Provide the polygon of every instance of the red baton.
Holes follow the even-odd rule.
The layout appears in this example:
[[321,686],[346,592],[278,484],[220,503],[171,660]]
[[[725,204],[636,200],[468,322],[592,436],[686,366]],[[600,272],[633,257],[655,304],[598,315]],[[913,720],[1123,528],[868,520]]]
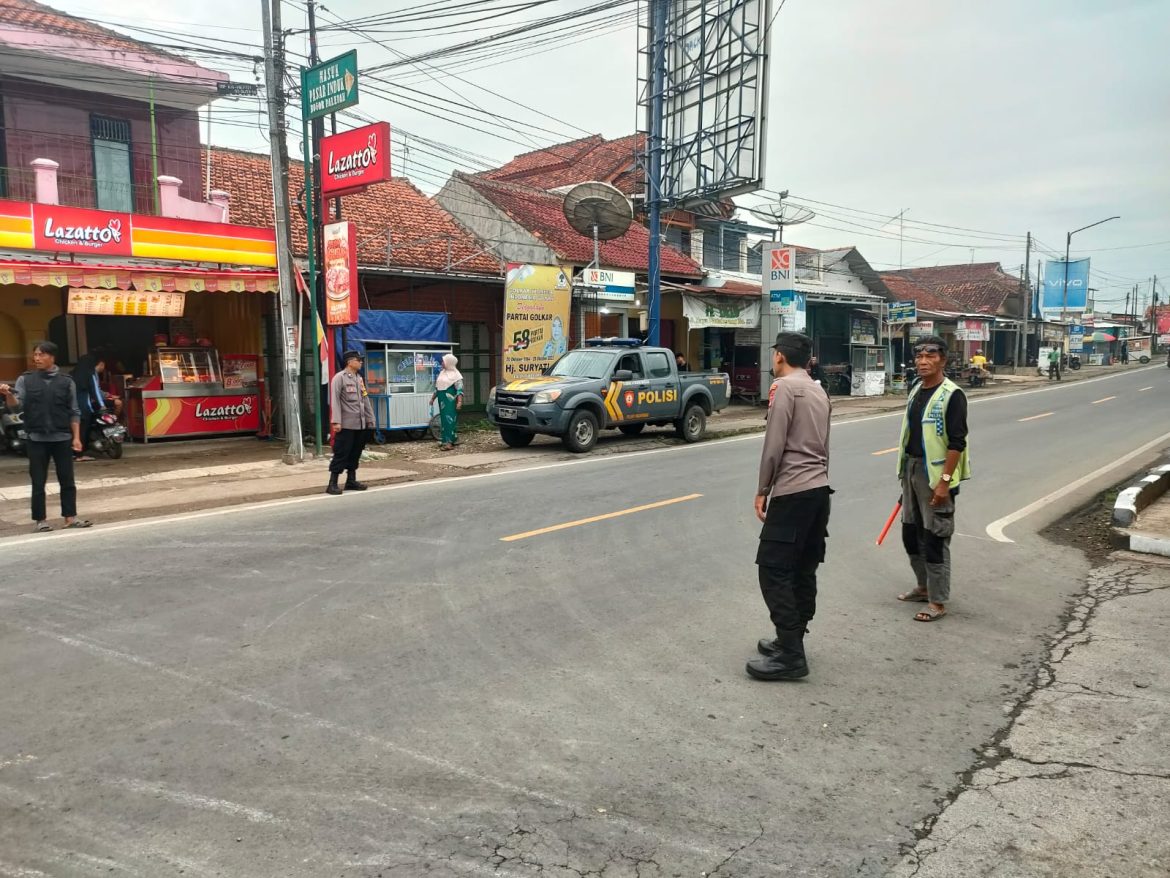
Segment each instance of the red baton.
[[876,541],[876,545],[880,546],[883,542],[892,526],[902,507],[902,500],[899,498],[894,507],[881,532]]

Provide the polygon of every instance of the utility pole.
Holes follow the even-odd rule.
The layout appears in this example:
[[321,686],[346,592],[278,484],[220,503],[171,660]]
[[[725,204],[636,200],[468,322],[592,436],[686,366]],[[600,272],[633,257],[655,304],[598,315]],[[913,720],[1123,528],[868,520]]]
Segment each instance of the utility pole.
[[[318,202],[320,189],[319,159],[320,155],[320,141],[323,135],[323,119],[312,119],[311,126],[303,125],[305,184],[306,196],[305,203],[308,238],[309,291],[311,295],[310,322],[310,333],[316,347],[316,325],[320,318],[319,303],[322,297],[322,291],[318,289],[323,276],[319,270],[323,261],[323,241],[321,224],[324,202]],[[326,403],[321,381],[319,354],[315,349],[313,359],[315,449],[318,456],[323,453],[323,417]],[[314,67],[319,61],[316,35],[315,0],[308,0],[307,5],[310,47],[309,65]]]
[[1032,238],[1029,230],[1026,240],[1026,251],[1021,290],[1022,331],[1018,334],[1016,363],[1019,367],[1023,367],[1026,360],[1026,341],[1028,330],[1029,309],[1028,304],[1028,295],[1030,288],[1030,279],[1029,275]]
[[1158,335],[1157,336],[1158,320],[1158,306],[1157,283],[1157,276],[1154,275],[1151,282],[1151,342],[1150,346],[1151,354],[1157,353]]
[[650,0],[649,12],[651,25],[650,42],[650,114],[647,143],[648,158],[647,181],[649,232],[648,274],[648,328],[647,341],[652,346],[660,345],[661,267],[661,237],[663,126],[666,57],[666,29],[670,0]]
[[273,185],[275,230],[279,280],[280,343],[282,347],[280,378],[283,391],[282,409],[287,451],[286,463],[303,459],[304,453],[300,414],[299,373],[299,327],[294,299],[296,288],[293,273],[295,269],[292,261],[288,188],[288,160],[284,119],[285,98],[283,85],[284,69],[283,37],[280,21],[280,1],[260,0],[265,48],[265,81],[269,127],[271,176]]

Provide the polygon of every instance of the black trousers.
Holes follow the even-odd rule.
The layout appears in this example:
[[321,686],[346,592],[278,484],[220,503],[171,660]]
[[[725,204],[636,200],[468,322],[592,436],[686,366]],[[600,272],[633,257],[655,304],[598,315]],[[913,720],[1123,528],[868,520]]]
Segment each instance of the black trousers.
[[772,622],[778,634],[787,631],[803,631],[815,615],[817,590],[817,569],[825,556],[831,501],[831,488],[826,487],[773,498],[769,503],[757,553],[760,588]]
[[74,462],[71,439],[54,442],[42,442],[29,439],[27,443],[27,451],[32,488],[31,503],[32,519],[38,522],[46,519],[46,486],[50,459],[54,464],[60,489],[61,514],[65,517],[75,517],[77,513],[76,503],[77,493],[74,477]]
[[330,463],[329,470],[331,474],[339,475],[343,472],[353,474],[360,464],[361,455],[373,431],[365,429],[349,429],[343,428],[335,435],[333,443],[333,456]]

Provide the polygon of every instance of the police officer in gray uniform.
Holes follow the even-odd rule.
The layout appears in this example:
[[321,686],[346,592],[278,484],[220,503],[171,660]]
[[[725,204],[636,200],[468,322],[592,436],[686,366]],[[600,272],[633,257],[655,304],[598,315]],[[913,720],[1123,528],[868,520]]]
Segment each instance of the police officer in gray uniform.
[[826,391],[805,371],[811,356],[811,340],[802,333],[780,332],[773,347],[773,381],[754,512],[763,523],[757,555],[760,588],[776,633],[775,638],[762,638],[756,646],[761,657],[748,662],[745,671],[754,678],[764,680],[791,680],[809,675],[803,641],[807,626],[816,612],[817,570],[825,555],[831,491],[828,478],[828,453],[831,407]]
[[338,483],[341,472],[347,473],[344,490],[366,491],[367,486],[357,480],[356,475],[362,453],[375,425],[373,410],[360,370],[365,359],[357,349],[344,352],[345,368],[338,372],[331,381],[330,390],[331,425],[333,436],[333,455],[330,465],[330,481],[325,493],[336,495],[343,492]]

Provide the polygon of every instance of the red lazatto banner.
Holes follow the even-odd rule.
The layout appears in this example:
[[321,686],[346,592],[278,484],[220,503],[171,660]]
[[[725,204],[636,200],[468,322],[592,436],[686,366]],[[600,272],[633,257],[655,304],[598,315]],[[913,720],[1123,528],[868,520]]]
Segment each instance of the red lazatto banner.
[[100,211],[52,205],[33,204],[33,216],[34,248],[38,250],[73,252],[126,256],[132,255],[132,222],[130,214]]
[[381,122],[326,137],[321,140],[321,187],[323,196],[335,196],[359,191],[372,184],[389,180],[391,176],[390,147],[390,123]]
[[324,228],[324,260],[326,324],[332,326],[353,324],[357,322],[359,309],[356,243],[356,234],[353,224],[349,222],[328,223]]
[[260,402],[258,394],[249,394],[194,397],[147,398],[143,400],[146,432],[149,437],[178,436],[204,433],[259,432],[261,423]]

